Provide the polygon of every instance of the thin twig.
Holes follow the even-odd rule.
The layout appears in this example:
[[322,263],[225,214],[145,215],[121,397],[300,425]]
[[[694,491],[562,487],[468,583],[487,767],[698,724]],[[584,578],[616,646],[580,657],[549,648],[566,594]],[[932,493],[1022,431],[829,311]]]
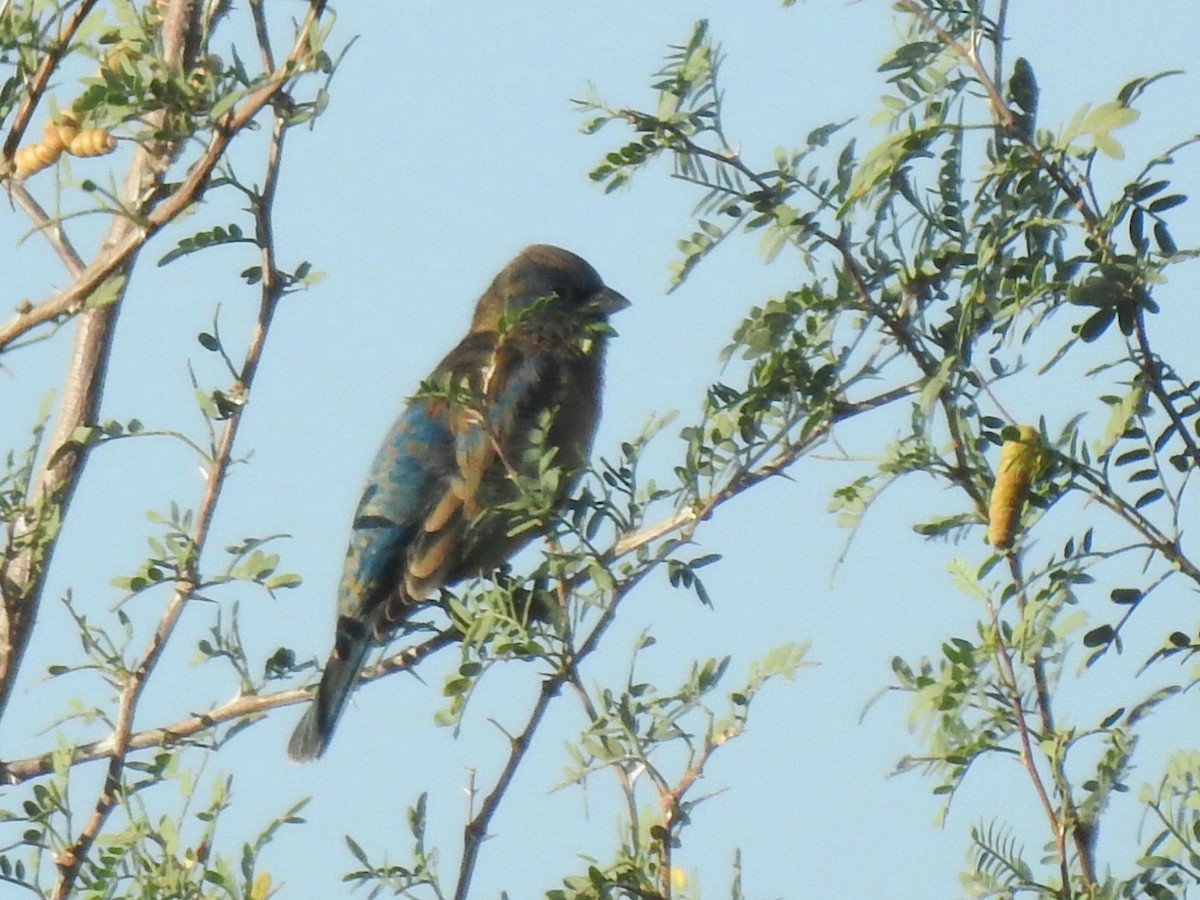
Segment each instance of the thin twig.
[[1138,509],[1113,490],[1106,478],[1089,467],[1069,457],[1060,457],[1080,480],[1091,486],[1088,496],[1113,512],[1146,540],[1148,548],[1162,555],[1181,574],[1200,585],[1200,569],[1181,549],[1178,542],[1170,539]]
[[[1089,830],[1080,820],[1076,806],[1068,791],[1060,787],[1059,794],[1063,809],[1061,822],[1055,814],[1051,820],[1060,856],[1060,864],[1065,886],[1069,877],[1069,868],[1065,848],[1065,832],[1069,829],[1079,862],[1082,876],[1086,884],[1094,884],[1096,879],[1093,848]],[[1041,741],[1055,739],[1058,735],[1054,719],[1051,694],[1046,677],[1044,659],[1038,654],[1028,664],[1033,676],[1036,707],[1041,723]],[[1019,554],[1010,552],[1006,554],[1012,583],[1017,586],[1016,598],[1018,614],[1023,617],[1029,604]],[[1010,659],[1006,686],[1010,689],[1010,700],[1017,712],[1019,729],[1026,731],[1020,693],[1016,683]],[[1046,792],[1039,772],[1028,764],[1030,749],[1027,734],[1022,734],[1022,759],[1037,791]],[[996,641],[1004,647],[1002,631],[996,630]]]
[[490,823],[530,746],[534,735],[551,702],[559,693],[563,685],[569,683],[579,663],[594,651],[613,620],[623,598],[667,556],[669,544],[661,548],[653,561],[614,587],[612,599],[601,613],[595,626],[580,645],[563,660],[559,669],[546,680],[520,734],[510,740],[509,754],[504,766],[493,787],[464,827],[463,838],[463,853],[460,865],[459,876],[454,895],[455,900],[464,900],[468,895],[474,870],[483,841],[486,837]]
[[1060,864],[1066,865],[1065,831],[1038,768],[1033,748],[1036,741],[1032,739],[1010,650],[1004,640],[999,611],[988,597],[986,604],[989,617],[992,622],[995,645],[994,656],[1013,720],[1020,748],[1021,762],[1029,777],[1054,839]]
[[25,212],[39,232],[43,234],[63,263],[69,274],[74,278],[78,278],[87,266],[74,247],[62,226],[60,221],[51,219],[38,202],[20,182],[10,180],[7,185],[10,195],[19,207]]
[[257,43],[258,43],[263,64],[264,71],[273,71],[275,67],[268,28],[263,7],[263,0],[250,0],[249,5],[254,25]]
[[[624,765],[618,764],[612,767],[624,800],[629,823],[629,833],[635,837],[640,833],[639,818],[633,781]],[[576,667],[572,666],[567,672],[569,683],[590,722],[599,721],[600,715],[585,688]]]
[[1008,0],[999,0],[994,29],[994,54],[992,80],[997,85],[1002,82],[1004,73],[1003,57],[1004,51],[1004,37],[1006,30],[1008,7]]
[[464,900],[468,895],[471,880],[481,844],[486,836],[488,826],[532,741],[533,735],[550,705],[565,681],[562,673],[558,673],[544,682],[537,701],[521,733],[510,739],[510,751],[504,767],[495,784],[464,828],[463,842],[464,850],[460,865],[459,877],[454,896],[455,900]]
[[1200,469],[1200,451],[1188,425],[1178,411],[1162,381],[1161,371],[1151,348],[1145,323],[1144,310],[1139,306],[1135,318],[1135,334],[1141,358],[1140,364],[1144,382],[1158,401],[1170,419],[1178,436],[1182,439],[1190,457],[1192,469]]
[[[239,696],[204,713],[186,717],[171,724],[147,729],[129,735],[125,745],[125,752],[168,746],[211,730],[222,724],[258,716],[273,709],[311,701],[313,692],[307,688],[290,688],[270,693]],[[452,629],[439,633],[414,646],[407,647],[387,657],[359,675],[357,684],[362,685],[401,671],[409,671],[429,656],[457,641],[460,635]],[[0,783],[13,785],[53,773],[55,752],[47,752],[39,755],[0,763]],[[71,765],[112,758],[116,747],[111,736],[102,740],[79,745],[72,749]]]
[[660,891],[662,897],[669,898],[672,894],[671,872],[672,866],[671,852],[677,825],[687,822],[687,817],[681,807],[683,799],[703,773],[708,761],[716,750],[742,733],[742,726],[736,722],[716,735],[706,734],[704,745],[692,760],[675,785],[668,790],[660,792],[659,800],[665,834],[660,841]]
[[708,496],[698,508],[687,507],[666,518],[634,533],[621,536],[604,558],[605,563],[609,563],[674,532],[691,533],[699,522],[706,518],[717,508],[762,481],[777,476],[794,463],[813,446],[823,440],[833,425],[890,404],[918,392],[921,386],[917,384],[906,384],[859,402],[843,404],[834,409],[827,421],[820,424],[801,442],[784,447],[775,458],[756,468],[744,468],[731,477],[724,487]]

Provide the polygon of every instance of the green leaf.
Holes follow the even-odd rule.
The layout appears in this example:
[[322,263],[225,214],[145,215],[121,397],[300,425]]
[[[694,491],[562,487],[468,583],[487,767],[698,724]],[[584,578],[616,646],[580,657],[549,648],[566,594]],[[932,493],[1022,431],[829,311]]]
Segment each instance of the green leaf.
[[1073,304],[1097,307],[1105,307],[1114,306],[1122,300],[1127,294],[1126,286],[1102,275],[1095,275],[1077,285],[1073,285],[1068,291],[1068,299]]
[[1166,180],[1157,181],[1143,184],[1131,185],[1126,188],[1126,194],[1132,199],[1136,201],[1143,201],[1169,186],[1170,182]]
[[1117,101],[1111,101],[1095,108],[1086,116],[1080,129],[1085,133],[1092,132],[1106,132],[1127,126],[1139,118],[1139,112]]
[[1168,228],[1164,222],[1157,222],[1154,227],[1153,231],[1160,253],[1164,256],[1173,256],[1177,251],[1177,246]]
[[1166,494],[1163,488],[1155,488],[1140,497],[1135,504],[1135,508],[1140,509],[1155,502],[1160,499]]
[[1151,213],[1160,213],[1180,205],[1187,201],[1186,195],[1177,194],[1173,194],[1158,198],[1149,204],[1148,209]]
[[1182,70],[1166,70],[1150,76],[1136,78],[1124,85],[1118,93],[1118,101],[1123,105],[1131,105],[1134,100],[1138,99],[1149,86],[1162,79],[1176,75],[1184,74]]
[[1115,160],[1123,160],[1125,155],[1124,149],[1120,143],[1114,139],[1106,132],[1096,132],[1093,136],[1093,140],[1095,148],[1104,155]]
[[1118,588],[1110,592],[1110,599],[1113,603],[1125,605],[1138,603],[1143,598],[1143,591],[1133,588]]
[[181,239],[176,247],[165,254],[157,263],[158,267],[162,267],[182,257],[213,246],[235,243],[256,243],[253,239],[244,236],[241,228],[234,223],[227,226],[216,226],[211,230],[198,232],[192,236]]
[[88,295],[85,306],[90,309],[97,309],[111,305],[119,300],[122,294],[126,279],[119,275],[107,279]]
[[1078,334],[1081,340],[1089,343],[1095,341],[1105,332],[1117,316],[1115,308],[1102,309],[1091,316],[1078,327]]
[[365,853],[359,844],[352,838],[346,834],[345,841],[352,855],[364,866],[370,868],[370,863]]

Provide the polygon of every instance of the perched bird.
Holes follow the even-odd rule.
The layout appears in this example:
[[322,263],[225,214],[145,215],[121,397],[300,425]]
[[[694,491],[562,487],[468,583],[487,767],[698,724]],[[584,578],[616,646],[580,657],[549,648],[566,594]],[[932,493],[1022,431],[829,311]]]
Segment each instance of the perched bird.
[[587,459],[599,417],[602,370],[609,315],[629,305],[623,296],[607,288],[588,262],[556,246],[536,245],[526,248],[497,275],[477,303],[467,336],[442,360],[388,432],[369,471],[355,516],[338,594],[335,642],[312,703],[291,738],[287,754],[296,762],[317,758],[324,752],[372,644],[387,639],[415,609],[441,587],[494,569],[535,536],[531,530],[512,535],[513,514],[500,508],[518,497],[515,477],[537,474],[539,453],[554,452],[553,464],[564,472],[557,499],[561,501]]

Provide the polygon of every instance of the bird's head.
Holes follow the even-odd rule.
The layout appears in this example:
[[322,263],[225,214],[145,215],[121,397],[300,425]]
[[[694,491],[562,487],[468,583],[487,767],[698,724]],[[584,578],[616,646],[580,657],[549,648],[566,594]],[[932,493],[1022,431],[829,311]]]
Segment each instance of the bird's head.
[[519,322],[574,322],[581,331],[604,327],[609,315],[630,305],[626,298],[605,285],[593,267],[580,257],[566,250],[548,245],[533,245],[526,248],[500,272],[478,302],[472,322],[472,331],[503,331]]

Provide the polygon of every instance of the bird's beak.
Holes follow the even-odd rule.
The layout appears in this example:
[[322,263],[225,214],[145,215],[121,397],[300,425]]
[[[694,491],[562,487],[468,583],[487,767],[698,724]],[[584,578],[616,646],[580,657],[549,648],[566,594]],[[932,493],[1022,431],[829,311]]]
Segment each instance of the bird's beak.
[[605,286],[593,296],[596,307],[606,316],[620,311],[630,306],[631,302],[625,296]]

